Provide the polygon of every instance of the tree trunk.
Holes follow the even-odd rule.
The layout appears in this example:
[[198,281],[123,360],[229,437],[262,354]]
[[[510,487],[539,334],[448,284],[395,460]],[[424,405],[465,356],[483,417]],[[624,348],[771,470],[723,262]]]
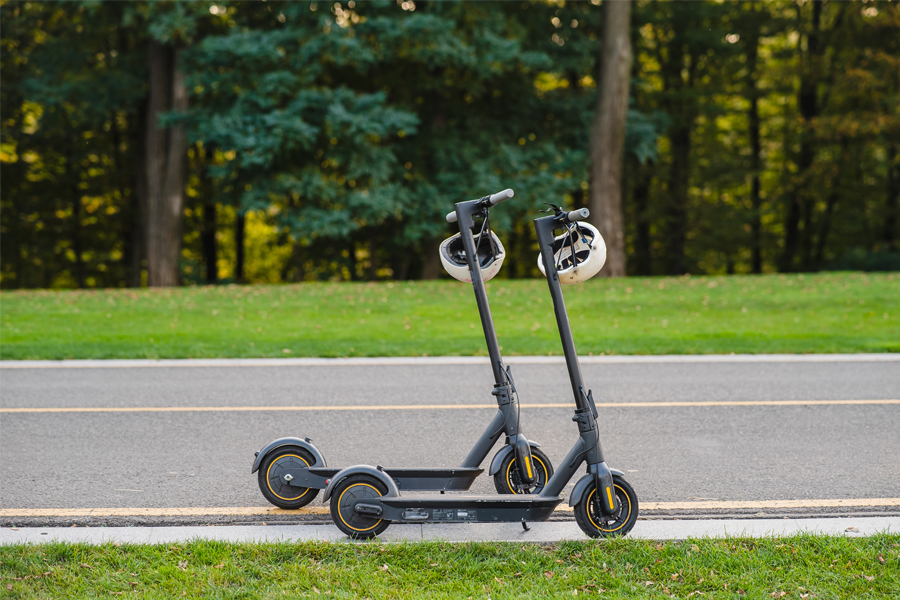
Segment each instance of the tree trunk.
[[13,272],[12,277],[4,277],[2,283],[4,289],[20,289],[24,287],[24,268],[23,251],[24,249],[19,241],[20,235],[20,220],[15,203],[11,203],[6,210],[5,216],[12,225],[3,235],[5,240],[13,250]]
[[210,143],[205,144],[197,143],[194,148],[199,176],[199,192],[202,209],[201,240],[202,257],[205,267],[205,280],[208,285],[216,284],[218,280],[218,254],[217,237],[218,220],[216,199],[217,197],[215,180],[209,175],[208,168],[214,162],[215,150],[214,144]]
[[377,281],[377,269],[376,254],[378,250],[378,228],[372,227],[369,233],[369,262],[367,266],[367,281]]
[[[788,212],[785,227],[785,244],[780,266],[782,271],[790,271],[794,268],[798,246],[801,254],[801,267],[806,267],[810,259],[812,228],[812,215],[814,200],[810,189],[811,169],[815,158],[816,150],[813,127],[813,120],[817,117],[819,109],[818,102],[819,37],[822,6],[822,0],[814,0],[812,4],[813,12],[811,29],[806,37],[807,41],[805,53],[801,46],[801,78],[798,96],[798,105],[801,117],[800,147],[796,163],[798,171],[796,177],[797,182],[790,192]],[[801,219],[803,226],[801,233]]]
[[235,237],[236,259],[234,276],[235,282],[242,283],[245,281],[244,269],[245,251],[245,235],[246,215],[242,212],[237,212],[235,222]]
[[348,246],[347,266],[350,276],[350,281],[356,282],[360,280],[360,276],[358,270],[359,265],[357,255],[357,249],[355,241],[351,241]]
[[305,280],[304,255],[300,239],[294,239],[292,252],[291,265],[292,266],[291,281],[296,282],[301,282]]
[[825,251],[833,220],[833,216],[843,182],[842,172],[850,159],[849,152],[849,143],[847,138],[842,138],[840,145],[841,150],[839,164],[836,175],[828,187],[830,191],[827,198],[814,253],[811,260],[811,266],[817,270],[821,268],[825,259]]
[[672,160],[669,176],[668,192],[670,197],[667,204],[666,219],[668,226],[668,236],[667,245],[668,265],[667,272],[671,275],[681,275],[686,272],[685,247],[688,224],[688,204],[690,165],[691,133],[693,118],[677,124],[670,135]]
[[438,279],[442,268],[440,260],[439,250],[442,239],[437,237],[426,241],[423,245],[424,247],[424,254],[422,257],[422,274],[421,278],[424,280],[431,280]]
[[149,227],[145,217],[148,213],[148,202],[147,166],[146,157],[148,129],[147,124],[148,98],[145,98],[138,109],[134,126],[135,132],[134,171],[135,201],[132,219],[133,250],[131,255],[129,279],[127,285],[136,288],[141,287],[143,278],[143,269],[145,264],[147,247],[146,234]]
[[[693,93],[694,72],[696,68],[697,57],[686,51],[686,43],[679,31],[674,31],[665,56],[660,58],[665,98],[664,107],[672,119],[673,125],[669,133],[671,161],[666,192],[667,197],[664,206],[664,222],[665,272],[674,275],[681,275],[687,271],[685,250],[688,222],[690,159],[693,127],[697,112],[696,99]],[[687,79],[683,74],[686,70]]]
[[826,207],[822,219],[822,223],[820,233],[816,245],[815,253],[813,257],[812,267],[819,270],[824,262],[824,255],[827,242],[831,227],[834,210],[838,200],[838,192],[833,187],[826,201]]
[[604,2],[602,6],[602,45],[599,63],[599,94],[591,136],[591,164],[590,209],[607,248],[607,266],[600,274],[611,277],[626,276],[624,230],[622,210],[622,168],[632,55],[629,31],[631,7],[631,2]]
[[507,258],[504,262],[507,273],[510,279],[517,279],[521,277],[520,273],[521,271],[520,266],[524,266],[519,258],[521,251],[521,235],[516,222],[514,221],[505,241],[504,246],[507,254]]
[[636,158],[629,158],[633,183],[633,198],[635,225],[634,254],[632,263],[635,275],[651,275],[653,271],[652,258],[652,241],[650,231],[649,199],[652,175],[649,169],[641,165]]
[[762,221],[761,216],[762,208],[760,175],[761,165],[760,120],[758,110],[758,100],[754,92],[751,99],[750,116],[751,168],[751,188],[750,192],[751,208],[751,232],[752,236],[751,247],[751,267],[753,273],[761,274],[763,262],[762,251],[763,244],[762,235]]
[[75,257],[75,278],[79,288],[85,288],[85,267],[83,259],[83,253],[81,235],[81,196],[77,185],[73,184],[71,191],[72,196],[71,200],[72,204],[72,247]]
[[177,51],[151,39],[149,46],[149,96],[146,123],[145,151],[146,183],[146,209],[144,213],[145,237],[149,287],[162,287],[178,285],[182,219],[186,161],[185,134],[182,126],[160,128],[158,121],[160,115],[170,111],[183,111],[187,109],[187,94],[181,73],[177,68]]
[[206,196],[203,207],[203,224],[202,237],[203,255],[206,267],[206,283],[213,284],[217,283],[218,278],[217,263],[217,245],[216,241],[217,219],[217,207],[211,196]]
[[883,238],[888,250],[893,249],[898,249],[897,238],[898,209],[900,209],[900,159],[900,154],[897,143],[890,143],[888,149],[887,192],[887,197],[884,224],[885,224]]
[[758,36],[754,35],[748,42],[747,63],[747,92],[750,102],[748,113],[748,131],[751,150],[750,164],[751,174],[750,190],[751,216],[751,272],[758,274],[762,273],[762,245],[761,194],[760,174],[762,161],[761,156],[760,117],[758,108],[757,71],[758,47]]

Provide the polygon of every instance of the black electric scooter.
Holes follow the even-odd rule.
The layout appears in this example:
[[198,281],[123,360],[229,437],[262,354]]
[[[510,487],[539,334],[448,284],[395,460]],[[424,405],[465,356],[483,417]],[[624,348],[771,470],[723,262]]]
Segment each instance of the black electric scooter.
[[[553,247],[554,231],[563,228],[571,231],[577,221],[589,216],[587,208],[569,212],[556,209],[554,215],[535,219],[535,227],[550,290],[576,406],[574,420],[577,424],[580,437],[563,462],[539,493],[513,496],[425,496],[416,498],[402,497],[393,479],[380,467],[360,465],[345,469],[335,475],[325,491],[323,500],[330,501],[331,518],[343,533],[355,538],[370,538],[384,531],[390,523],[455,522],[520,522],[527,531],[527,521],[545,521],[563,500],[560,493],[584,462],[588,472],[576,484],[569,499],[579,526],[590,537],[625,535],[633,527],[638,515],[638,498],[621,471],[610,469],[604,461],[596,421],[598,414],[591,392],[585,390],[559,280]],[[456,212],[462,229],[471,228],[471,203],[456,204]]]
[[[553,473],[553,466],[548,457],[538,449],[539,444],[527,441],[520,428],[518,398],[510,368],[504,367],[478,259],[479,245],[493,244],[487,215],[490,208],[513,196],[513,191],[508,189],[496,194],[460,204],[460,231],[486,341],[495,383],[491,394],[496,397],[498,412],[458,468],[388,468],[380,471],[395,489],[425,491],[466,491],[484,470],[481,465],[501,435],[505,435],[505,443],[492,460],[488,473],[494,477],[495,490],[502,494],[523,494],[540,492]],[[286,509],[296,509],[306,505],[314,499],[320,489],[324,489],[340,470],[327,467],[324,457],[308,438],[283,437],[270,443],[257,453],[251,473],[258,472],[258,483],[263,496],[275,506]],[[483,219],[478,237],[473,234],[475,217]]]

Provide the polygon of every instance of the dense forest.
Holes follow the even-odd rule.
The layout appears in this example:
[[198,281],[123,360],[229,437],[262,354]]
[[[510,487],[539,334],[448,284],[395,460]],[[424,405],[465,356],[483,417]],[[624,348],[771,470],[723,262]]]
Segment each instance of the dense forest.
[[[545,202],[584,207],[591,194],[591,137],[597,109],[604,12],[601,1],[449,2],[402,1],[280,2],[1,2],[0,170],[3,289],[430,278],[441,276],[436,247],[453,229],[442,218],[456,203],[512,186],[517,197],[492,213],[492,224],[510,253],[500,277],[535,277],[537,252],[531,222]],[[900,2],[634,2],[628,15],[631,64],[621,183],[625,269],[628,275],[813,271],[825,269],[900,270]]]

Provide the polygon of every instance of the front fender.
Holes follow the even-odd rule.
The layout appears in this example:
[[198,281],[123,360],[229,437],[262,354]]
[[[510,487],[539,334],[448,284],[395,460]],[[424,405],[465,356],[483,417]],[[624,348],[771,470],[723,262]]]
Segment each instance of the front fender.
[[[501,448],[492,460],[489,470],[489,475],[492,476],[499,471],[503,462],[510,453],[514,451],[514,446],[508,443]],[[540,444],[529,440],[529,444],[531,448],[535,448],[540,447]]]
[[347,477],[358,474],[365,474],[376,478],[386,485],[388,491],[387,496],[399,496],[399,490],[394,480],[383,471],[375,467],[368,465],[356,465],[343,469],[333,476],[325,489],[323,497],[323,502],[328,502],[337,484]]
[[315,459],[315,463],[310,467],[325,467],[327,466],[324,458],[317,448],[312,444],[308,438],[283,437],[271,442],[256,454],[251,473],[255,473],[260,467],[267,454],[276,449],[284,446],[293,445],[303,448],[312,454]]
[[573,507],[581,502],[582,496],[584,496],[588,487],[593,484],[594,479],[592,474],[586,474],[576,483],[569,497],[569,506]]
[[[579,480],[574,487],[572,492],[569,497],[569,506],[573,507],[579,503],[584,495],[588,487],[594,482],[594,474],[588,473]],[[624,473],[617,469],[608,469],[615,476],[624,477]]]

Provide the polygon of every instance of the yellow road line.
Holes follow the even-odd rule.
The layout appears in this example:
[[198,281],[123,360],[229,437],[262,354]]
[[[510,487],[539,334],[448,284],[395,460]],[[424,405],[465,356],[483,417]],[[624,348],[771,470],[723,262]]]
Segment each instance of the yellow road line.
[[0,509],[0,517],[137,517],[141,516],[152,517],[224,516],[265,515],[329,514],[329,508],[325,506],[306,507],[296,510],[286,510],[273,507],[200,507],[178,508],[94,508],[72,509]]
[[[327,506],[312,506],[294,510],[287,510],[271,507],[197,507],[175,508],[92,508],[70,509],[61,508],[53,509],[0,509],[0,517],[179,517],[234,516],[297,515],[325,515],[330,513]],[[871,498],[867,499],[819,499],[797,500],[731,501],[645,502],[641,504],[641,511],[676,510],[744,509],[866,507],[900,506],[900,498]],[[565,505],[558,508],[557,512],[571,512],[572,509]]]
[[640,510],[684,510],[707,509],[741,509],[774,508],[816,508],[839,507],[861,507],[900,506],[900,498],[872,498],[868,499],[824,499],[790,500],[740,501],[720,501],[654,502],[641,503]]
[[[35,408],[0,408],[0,413],[122,413],[145,412],[251,412],[292,411],[383,411],[406,410],[451,410],[496,408],[495,404],[429,404],[425,405],[383,405],[291,406],[200,406],[178,407],[57,407]],[[865,399],[861,400],[779,400],[757,401],[708,401],[634,402],[596,403],[597,408],[657,408],[680,407],[725,407],[748,406],[807,406],[830,405],[891,405],[900,404],[900,399]],[[524,403],[520,406],[526,409],[537,408],[574,408],[574,403]]]
[[[351,357],[327,358],[317,357],[275,358],[143,359],[81,359],[59,360],[0,360],[0,369],[47,369],[174,368],[226,368],[245,367],[258,368],[281,367],[305,367],[402,366],[416,365],[431,366],[490,364],[487,356],[464,356],[422,357],[409,356],[405,357]],[[621,364],[748,363],[772,363],[899,362],[900,355],[893,353],[862,354],[738,354],[645,355],[579,356],[581,364]],[[560,355],[550,356],[506,356],[504,362],[516,365],[532,365],[563,364],[565,359]]]

